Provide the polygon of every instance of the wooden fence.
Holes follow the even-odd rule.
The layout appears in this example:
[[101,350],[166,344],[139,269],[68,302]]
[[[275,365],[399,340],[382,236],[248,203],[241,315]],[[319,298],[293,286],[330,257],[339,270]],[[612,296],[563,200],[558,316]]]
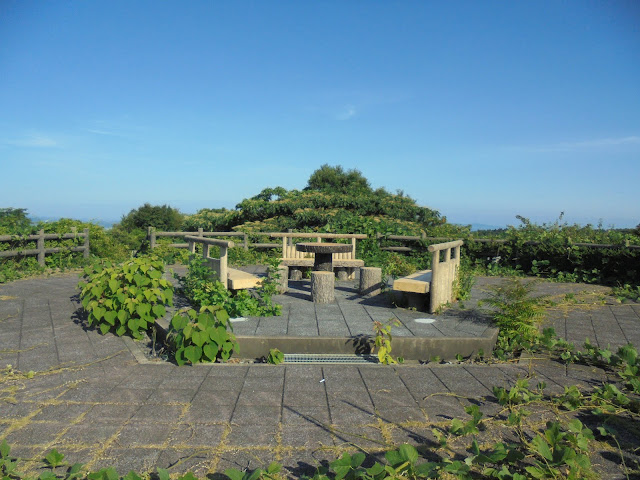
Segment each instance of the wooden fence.
[[[150,226],[147,233],[151,248],[157,247],[156,238],[161,237],[184,237],[190,235],[208,237],[242,237],[242,245],[245,250],[249,248],[264,249],[282,248],[282,243],[249,243],[249,236],[282,236],[287,234],[275,232],[204,232],[202,228],[195,232],[157,232]],[[456,239],[449,237],[428,237],[424,234],[420,236],[387,235],[377,234],[376,237],[382,250],[400,252],[422,251],[425,247],[410,246],[414,242],[429,243],[448,242]],[[627,241],[624,245],[614,244],[573,243],[574,246],[600,249],[615,248],[640,249],[640,245],[632,245]],[[506,239],[476,238],[464,238],[465,243],[480,243],[498,246],[510,242]],[[403,244],[395,246],[382,246],[384,239]],[[171,243],[169,246],[179,248],[188,248],[188,243]],[[525,241],[524,245],[540,245],[545,243],[538,241]]]
[[[419,241],[424,242],[435,242],[450,241],[454,239],[447,237],[427,237],[426,235],[420,236],[411,236],[389,235],[377,234],[377,239],[379,243],[383,240],[388,240],[400,243],[406,242],[410,243]],[[631,245],[627,239],[624,245],[618,244],[574,243],[570,245],[581,247],[605,249],[610,248],[615,248],[640,249],[640,245]],[[466,238],[464,241],[468,243],[480,243],[500,245],[508,243],[511,240],[503,239],[498,239]],[[423,248],[418,249],[405,245],[399,246],[381,246],[381,250],[400,252],[410,252],[416,250],[423,250]],[[540,245],[546,243],[538,241],[525,241],[524,245]]]
[[[282,243],[249,243],[249,233],[245,232],[205,232],[200,227],[197,232],[157,232],[152,227],[148,227],[148,238],[151,249],[157,247],[157,237],[180,237],[184,238],[187,236],[212,237],[242,237],[242,246],[247,251],[249,247],[259,249],[265,249],[280,248]],[[185,241],[184,243],[176,243],[168,244],[168,246],[178,248],[188,248],[189,244]],[[270,236],[269,232],[265,233],[261,232],[255,235],[264,236]]]
[[[36,241],[36,249],[28,249],[0,251],[0,258],[28,256],[37,255],[38,262],[41,266],[45,266],[45,255],[63,252],[82,252],[85,259],[89,257],[89,229],[85,229],[82,233],[75,232],[64,234],[45,234],[43,230],[39,230],[38,234],[25,236],[15,235],[4,235],[0,236],[0,242],[14,241],[24,241],[22,242]],[[53,240],[76,239],[79,238],[84,238],[83,245],[74,247],[62,247],[46,248],[45,241]]]

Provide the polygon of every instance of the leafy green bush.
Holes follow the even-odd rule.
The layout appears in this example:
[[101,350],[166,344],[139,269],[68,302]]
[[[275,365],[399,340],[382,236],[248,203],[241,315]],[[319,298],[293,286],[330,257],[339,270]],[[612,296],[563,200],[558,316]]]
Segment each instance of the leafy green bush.
[[538,326],[543,317],[544,309],[545,296],[532,297],[531,294],[536,285],[535,281],[522,281],[516,277],[504,281],[499,285],[492,287],[488,298],[481,300],[479,304],[486,304],[494,308],[493,317],[499,329],[498,343],[496,348],[500,354],[514,351],[520,349],[524,346],[535,342],[539,336]]
[[199,315],[193,308],[175,314],[171,321],[168,339],[173,348],[176,362],[179,366],[188,363],[195,364],[203,362],[227,361],[233,352],[239,349],[228,314],[223,308],[217,305],[202,306]]
[[165,305],[171,306],[173,301],[173,287],[167,280],[163,279],[164,265],[160,260],[154,257],[141,257],[128,261],[121,265],[114,265],[109,262],[99,263],[86,267],[83,274],[85,280],[78,284],[83,309],[88,313],[88,321],[90,325],[96,325],[103,334],[112,331],[119,336],[127,334],[137,339],[142,338],[144,332],[152,326],[155,320],[164,316],[166,312]]
[[182,285],[182,292],[196,308],[211,305],[216,305],[221,307],[233,317],[252,316],[265,316],[280,315],[282,306],[272,303],[271,297],[275,292],[275,279],[265,278],[261,287],[256,288],[261,298],[255,298],[246,290],[239,290],[235,294],[229,290],[219,281],[212,278],[212,271],[201,257],[196,257],[189,262],[189,268],[186,276],[180,278]]

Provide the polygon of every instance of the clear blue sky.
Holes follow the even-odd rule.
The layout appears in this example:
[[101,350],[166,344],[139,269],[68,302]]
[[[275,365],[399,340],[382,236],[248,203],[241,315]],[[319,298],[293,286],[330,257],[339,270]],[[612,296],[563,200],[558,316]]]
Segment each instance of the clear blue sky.
[[171,205],[188,214],[202,208],[229,207],[267,187],[303,188],[311,173],[325,163],[359,169],[373,186],[402,191],[456,223],[518,224],[515,214],[550,223],[563,211],[567,221],[622,227],[640,224],[640,1],[299,1],[60,1],[0,0],[0,207],[27,208],[32,215],[116,220],[146,202]]

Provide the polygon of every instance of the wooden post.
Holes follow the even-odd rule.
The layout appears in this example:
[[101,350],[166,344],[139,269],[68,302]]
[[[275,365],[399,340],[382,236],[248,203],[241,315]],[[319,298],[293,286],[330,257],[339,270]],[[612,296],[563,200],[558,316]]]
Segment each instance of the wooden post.
[[[227,290],[228,288],[228,277],[227,254],[227,247],[223,246],[220,246],[220,255],[219,264],[220,266],[219,271],[220,280]],[[208,247],[208,245],[203,245],[203,247],[206,246]]]
[[84,241],[84,248],[83,255],[84,259],[89,258],[90,252],[90,242],[89,229],[85,227],[84,232],[85,236]]
[[203,249],[203,256],[204,258],[208,258],[209,256],[209,251],[210,245],[208,244],[204,244],[202,245]]
[[368,295],[373,296],[381,293],[382,279],[382,275],[381,268],[375,267],[360,267],[360,278],[359,291],[360,295]]
[[37,258],[38,262],[41,266],[45,266],[45,246],[44,231],[42,228],[38,233],[39,236],[37,240],[37,251],[38,249]]
[[279,266],[277,270],[279,276],[277,288],[278,293],[282,294],[288,291],[288,266]]
[[247,251],[248,249],[248,234],[245,232],[243,232],[244,246],[244,250]]
[[334,280],[335,278],[333,272],[319,271],[313,271],[311,274],[311,295],[313,303],[330,303],[334,301]]
[[155,248],[156,246],[156,236],[154,227],[149,226],[148,229],[148,236],[150,247],[151,250]]
[[203,228],[198,228],[198,236],[201,236],[202,238],[203,234]]
[[435,250],[432,254],[432,263],[431,267],[432,271],[432,280],[430,285],[429,304],[429,313],[435,313],[440,296],[440,287],[439,282],[441,281],[439,273],[440,267],[440,250]]

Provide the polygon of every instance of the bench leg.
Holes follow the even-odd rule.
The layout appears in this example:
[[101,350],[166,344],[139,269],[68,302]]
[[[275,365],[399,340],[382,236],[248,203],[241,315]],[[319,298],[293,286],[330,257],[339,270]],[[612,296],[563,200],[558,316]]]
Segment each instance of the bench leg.
[[348,273],[346,267],[336,267],[336,275],[338,280],[343,281],[347,280],[348,278]]
[[418,293],[406,292],[405,298],[407,299],[407,308],[414,308],[420,311],[426,311],[427,295]]
[[300,268],[296,267],[289,267],[289,280],[296,281],[302,280],[302,271]]

